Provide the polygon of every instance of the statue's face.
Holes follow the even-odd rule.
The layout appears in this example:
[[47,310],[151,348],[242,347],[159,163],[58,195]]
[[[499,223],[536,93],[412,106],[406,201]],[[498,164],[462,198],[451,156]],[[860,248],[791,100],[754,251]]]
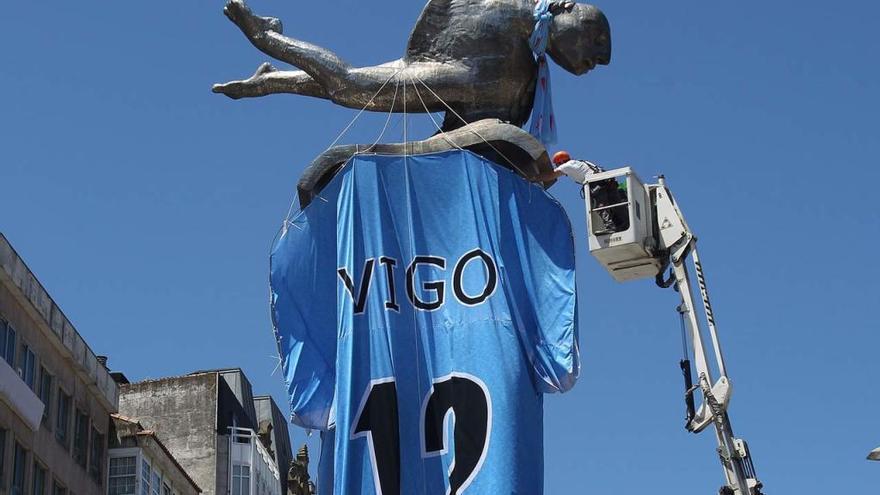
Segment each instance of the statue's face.
[[599,9],[591,5],[577,3],[571,12],[555,15],[550,30],[547,52],[556,63],[571,73],[578,75],[584,74],[598,65],[609,65],[611,58],[611,39],[610,28],[607,18]]

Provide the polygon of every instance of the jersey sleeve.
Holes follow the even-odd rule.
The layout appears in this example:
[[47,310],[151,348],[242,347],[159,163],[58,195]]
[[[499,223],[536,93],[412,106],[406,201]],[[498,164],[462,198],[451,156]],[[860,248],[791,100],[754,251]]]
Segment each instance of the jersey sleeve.
[[[308,429],[327,430],[333,422],[333,407],[336,377],[336,287],[335,282],[336,208],[334,203],[316,201],[297,217],[288,222],[274,245],[270,260],[270,281],[272,318],[291,409],[293,423]],[[331,196],[333,191],[325,191],[324,195]]]
[[517,328],[521,342],[532,366],[537,390],[546,393],[567,391],[573,387],[579,374],[580,364],[578,344],[578,332],[574,245],[571,227],[565,211],[555,200],[542,190],[517,179],[507,187],[501,187],[502,199],[506,204],[504,216],[500,221],[504,284],[513,321]]

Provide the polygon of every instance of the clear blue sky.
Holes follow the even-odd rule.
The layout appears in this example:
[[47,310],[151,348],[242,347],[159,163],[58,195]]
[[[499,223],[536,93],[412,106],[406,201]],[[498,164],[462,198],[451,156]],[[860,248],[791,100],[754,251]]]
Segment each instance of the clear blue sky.
[[[880,233],[875,196],[878,181],[880,78],[876,2],[626,2],[610,0],[600,4],[613,24],[614,63],[580,79],[553,68],[561,147],[607,166],[632,164],[644,178],[664,172],[699,238],[735,392],[732,414],[735,430],[750,441],[756,465],[769,493],[869,493],[880,485],[880,464],[863,460],[880,442],[877,366],[880,343],[877,248]],[[0,18],[0,227],[96,351],[110,355],[110,365],[137,380],[217,367],[242,366],[258,392],[270,392],[284,406],[281,378],[270,375],[275,363],[267,300],[267,253],[303,167],[329,144],[354,113],[325,103],[287,95],[237,102],[210,93],[211,83],[247,76],[267,57],[257,52],[221,14],[222,2],[11,2]],[[551,190],[569,210],[578,241],[583,374],[574,392],[546,400],[546,493],[715,493],[722,477],[710,433],[695,437],[684,432],[676,295],[646,282],[617,286],[586,252],[583,208],[573,186],[563,182]],[[422,4],[406,0],[316,2],[253,0],[256,11],[282,17],[287,33],[332,48],[355,64],[372,64],[398,57]],[[382,119],[373,115],[354,129],[345,142],[371,142]],[[422,117],[412,132],[428,132]],[[387,137],[399,139],[400,124]],[[295,445],[306,438],[296,430]]]

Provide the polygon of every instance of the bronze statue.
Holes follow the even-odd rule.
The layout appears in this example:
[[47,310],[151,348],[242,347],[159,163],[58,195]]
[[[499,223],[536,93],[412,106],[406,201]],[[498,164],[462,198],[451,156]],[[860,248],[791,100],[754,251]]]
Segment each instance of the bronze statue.
[[[412,32],[404,56],[400,59],[376,66],[359,68],[353,67],[329,50],[283,35],[280,19],[254,15],[243,0],[230,0],[223,11],[227,17],[240,28],[253,45],[270,56],[298,67],[299,71],[282,71],[265,62],[250,79],[215,85],[212,90],[235,99],[279,93],[290,93],[327,99],[346,107],[388,112],[446,112],[444,131],[463,126],[460,119],[448,112],[444,102],[468,123],[492,117],[519,127],[529,119],[535,91],[537,68],[528,40],[534,28],[534,0],[429,0]],[[611,55],[610,27],[605,16],[594,6],[559,0],[550,5],[554,14],[546,52],[556,63],[573,74],[582,75],[598,65],[608,65]],[[408,84],[405,101],[401,87]]]

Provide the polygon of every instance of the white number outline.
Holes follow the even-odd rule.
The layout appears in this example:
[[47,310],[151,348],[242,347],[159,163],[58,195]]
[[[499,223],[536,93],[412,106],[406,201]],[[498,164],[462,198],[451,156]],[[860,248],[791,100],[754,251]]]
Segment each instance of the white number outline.
[[[354,421],[352,422],[350,434],[350,440],[354,440],[365,437],[367,442],[371,463],[371,469],[373,476],[375,490],[377,495],[383,495],[374,444],[372,430],[367,430],[356,433],[356,429],[364,409],[375,386],[390,383],[395,383],[396,388],[396,378],[392,376],[379,379],[371,380],[362,398]],[[398,416],[400,410],[398,404]]]
[[[493,420],[493,412],[491,395],[488,388],[482,380],[473,375],[460,372],[454,372],[433,380],[431,389],[429,390],[422,403],[420,417],[420,429],[421,457],[424,459],[446,455],[448,451],[449,437],[447,417],[453,413],[453,425],[455,419],[453,409],[449,409],[444,416],[443,423],[443,450],[434,452],[427,452],[426,441],[425,422],[428,404],[434,393],[434,385],[456,378],[461,378],[471,381],[479,386],[483,391],[487,404],[487,415],[486,436],[480,458],[472,471],[459,488],[459,493],[463,493],[468,488],[482,468],[488,453],[492,430]],[[453,459],[447,474],[448,479],[455,467],[455,459]],[[446,495],[451,495],[451,486],[447,488]]]

